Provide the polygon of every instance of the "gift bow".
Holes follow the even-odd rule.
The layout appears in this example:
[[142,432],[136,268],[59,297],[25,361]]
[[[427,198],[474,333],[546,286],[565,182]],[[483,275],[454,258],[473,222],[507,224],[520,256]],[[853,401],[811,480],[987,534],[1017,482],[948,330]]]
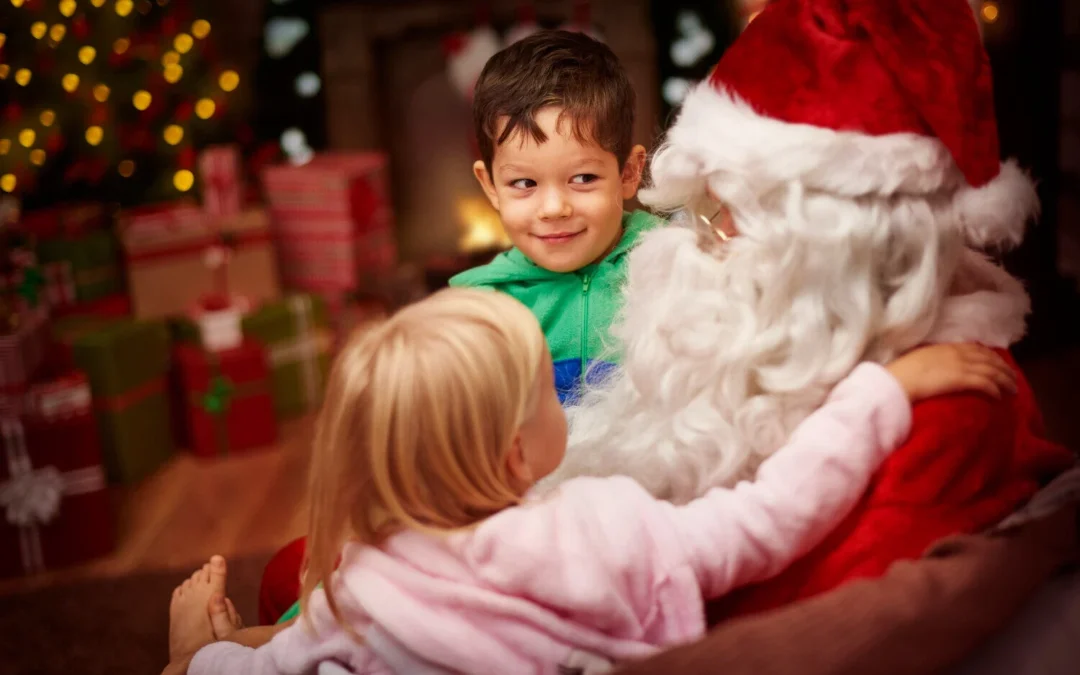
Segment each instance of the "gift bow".
[[219,375],[212,378],[207,391],[202,398],[202,404],[204,409],[209,413],[213,415],[221,415],[225,413],[229,407],[230,401],[235,389],[231,381],[225,376]]
[[24,473],[10,479],[0,486],[0,504],[4,505],[7,522],[16,526],[23,527],[48,524],[58,513],[62,496],[65,488],[64,479],[55,467],[50,466],[37,470]]

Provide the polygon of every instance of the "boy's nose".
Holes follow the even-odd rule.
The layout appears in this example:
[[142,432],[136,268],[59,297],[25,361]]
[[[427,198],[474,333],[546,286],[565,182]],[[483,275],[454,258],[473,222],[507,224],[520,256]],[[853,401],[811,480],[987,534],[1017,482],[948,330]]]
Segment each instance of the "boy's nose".
[[545,192],[541,203],[540,212],[540,217],[546,220],[567,218],[572,215],[572,206],[561,190],[552,189]]

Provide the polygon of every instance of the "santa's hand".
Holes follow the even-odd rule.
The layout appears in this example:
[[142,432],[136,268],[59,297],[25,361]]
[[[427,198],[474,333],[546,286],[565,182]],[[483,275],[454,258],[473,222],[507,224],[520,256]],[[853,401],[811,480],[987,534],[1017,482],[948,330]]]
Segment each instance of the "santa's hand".
[[885,367],[899,382],[913,403],[920,400],[944,394],[966,391],[982,392],[996,399],[1007,393],[1016,393],[1016,374],[1007,362],[991,349],[977,344],[965,343],[961,344],[941,344],[918,348],[899,357]]

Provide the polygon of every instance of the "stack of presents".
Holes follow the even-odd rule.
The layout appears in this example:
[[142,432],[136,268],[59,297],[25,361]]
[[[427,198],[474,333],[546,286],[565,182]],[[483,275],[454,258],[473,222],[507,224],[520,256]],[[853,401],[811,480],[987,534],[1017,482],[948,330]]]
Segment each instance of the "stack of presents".
[[[132,484],[157,471],[179,447],[206,458],[271,446],[277,438],[279,421],[308,413],[319,405],[334,345],[378,295],[380,284],[392,283],[398,270],[384,154],[319,156],[304,166],[270,166],[261,177],[261,190],[245,190],[238,150],[225,146],[205,149],[199,160],[203,187],[202,204],[180,202],[109,213],[99,204],[20,214],[15,226],[32,237],[39,294],[21,299],[0,333],[0,509],[0,578],[78,562],[108,553],[115,541],[108,486]],[[268,206],[252,205],[248,195],[262,193]]]

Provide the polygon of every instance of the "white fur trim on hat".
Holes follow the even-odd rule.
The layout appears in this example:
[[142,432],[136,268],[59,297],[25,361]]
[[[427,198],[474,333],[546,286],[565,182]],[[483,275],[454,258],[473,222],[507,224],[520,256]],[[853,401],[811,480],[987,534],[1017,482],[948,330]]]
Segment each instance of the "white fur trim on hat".
[[741,99],[706,82],[692,90],[651,165],[651,186],[640,194],[645,203],[663,211],[683,207],[707,184],[721,200],[744,188],[759,196],[784,183],[799,181],[804,187],[843,197],[902,196],[950,199],[957,225],[970,246],[1016,246],[1022,239],[1027,221],[1039,212],[1039,204],[1033,181],[1011,160],[1002,164],[998,176],[977,189],[969,186],[946,147],[935,138],[906,133],[877,136],[781,121],[760,115]]
[[1027,222],[1038,214],[1040,206],[1034,182],[1013,160],[1002,163],[999,174],[987,184],[979,188],[963,187],[957,191],[952,202],[958,216],[958,222],[968,243],[976,247],[998,246],[1009,247],[1017,245],[1021,242]]
[[[669,162],[671,169],[696,165],[700,177],[723,171],[742,177],[752,188],[797,181],[809,188],[846,196],[909,194],[927,194],[963,185],[963,177],[946,147],[938,139],[909,133],[876,136],[850,131],[838,131],[806,124],[785,122],[759,114],[740,98],[705,81],[694,88],[685,99],[677,120],[667,134],[663,152],[681,155],[681,161]],[[654,165],[652,177],[657,192],[664,192],[665,167]],[[672,175],[671,179],[681,183],[690,176]]]

